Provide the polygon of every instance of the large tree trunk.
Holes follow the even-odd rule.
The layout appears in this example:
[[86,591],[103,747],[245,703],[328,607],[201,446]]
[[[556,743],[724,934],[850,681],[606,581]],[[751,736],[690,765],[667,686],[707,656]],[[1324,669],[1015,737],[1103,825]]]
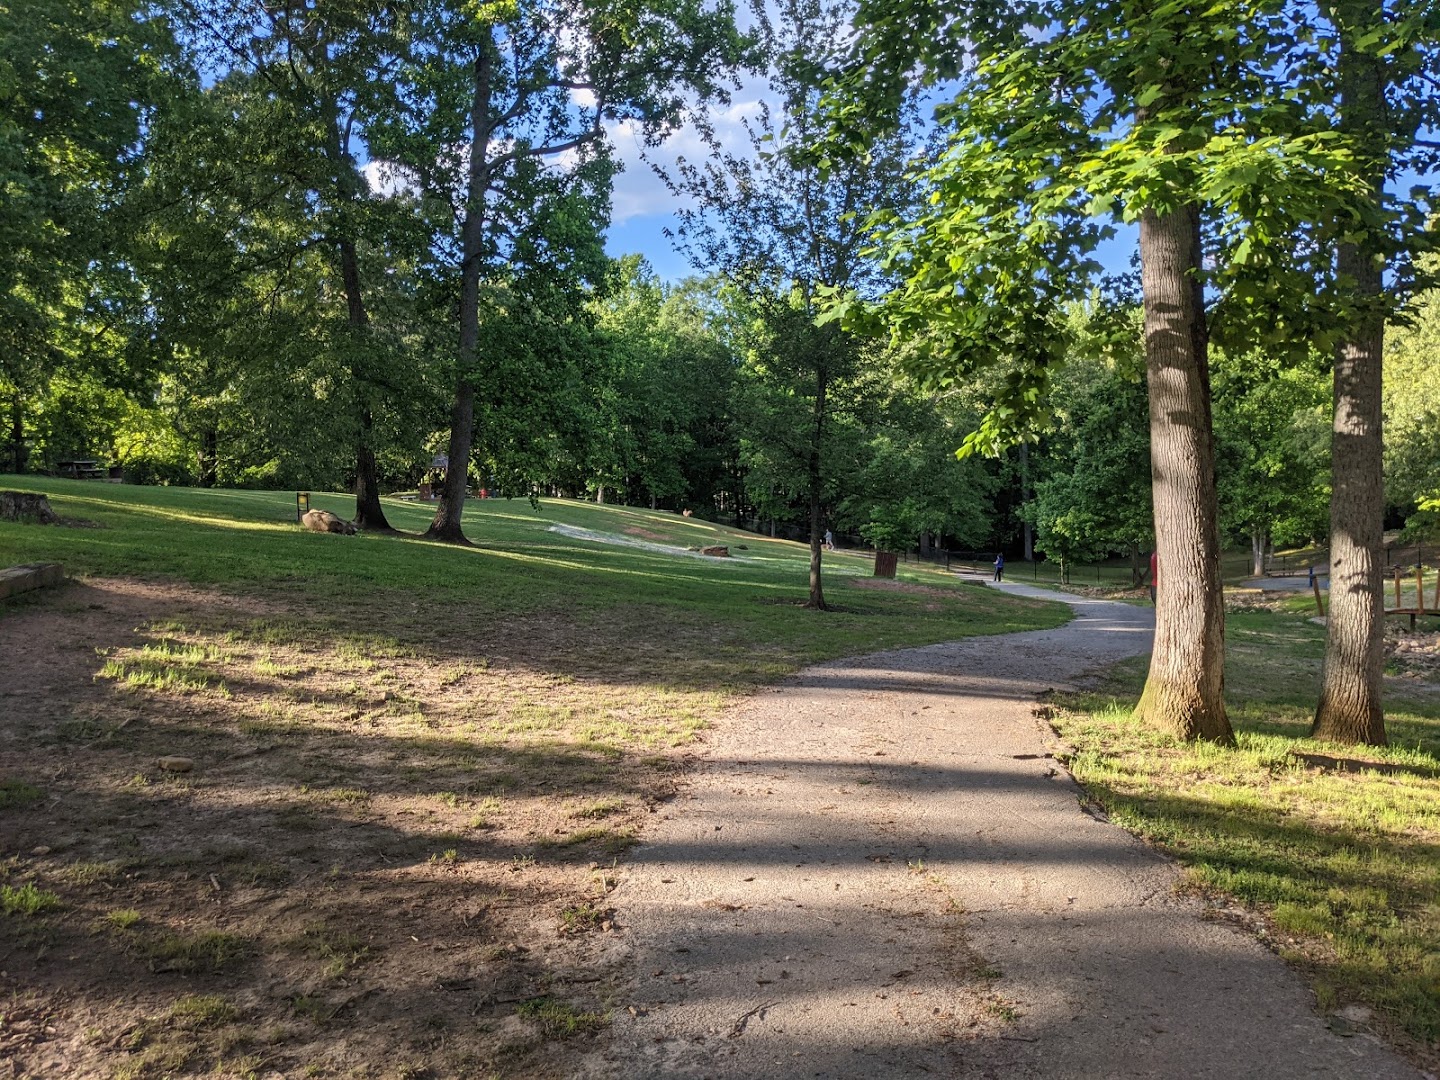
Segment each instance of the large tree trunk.
[[823,370],[817,372],[812,431],[807,468],[810,526],[809,600],[806,606],[819,610],[829,610],[823,595],[822,572],[823,540],[824,526],[822,510],[822,485],[823,477],[821,457],[827,406],[827,381]]
[[[1030,489],[1029,476],[1029,463],[1028,444],[1022,441],[1019,445],[1019,453],[1022,507],[1028,501]],[[1025,561],[1034,563],[1034,532],[1032,522],[1027,519],[1023,523],[1023,548]]]
[[1136,711],[1143,722],[1183,738],[1233,742],[1224,702],[1224,611],[1221,585],[1206,331],[1200,268],[1200,229],[1198,209],[1189,207],[1164,215],[1145,210],[1140,226],[1145,342],[1151,441],[1153,506],[1158,550],[1158,592],[1154,646],[1147,681]]
[[490,83],[493,42],[486,35],[475,62],[471,117],[472,141],[468,175],[466,213],[462,229],[461,293],[459,315],[460,332],[457,385],[452,407],[447,469],[436,514],[426,534],[429,538],[467,545],[461,522],[468,486],[468,467],[474,436],[474,388],[471,378],[479,340],[479,297],[485,223],[485,198],[489,180],[487,146],[490,130]]
[[[1383,745],[1387,742],[1382,703],[1383,649],[1383,539],[1382,372],[1384,317],[1377,302],[1383,288],[1381,255],[1373,239],[1339,245],[1336,265],[1343,289],[1356,300],[1350,334],[1338,346],[1335,359],[1330,536],[1329,609],[1320,696],[1311,737],[1338,742]],[[1382,59],[1353,47],[1357,37],[1384,24],[1383,7],[1377,0],[1361,0],[1333,6],[1332,16],[1340,28],[1341,128],[1372,148],[1384,147],[1385,72]],[[1385,158],[1377,154],[1365,163],[1378,201],[1385,180]]]
[[[355,486],[356,509],[354,524],[359,530],[393,532],[379,499],[378,473],[373,446],[373,419],[365,388],[366,380],[358,365],[352,364],[350,375],[359,399],[357,420]],[[363,347],[368,325],[368,315],[364,306],[356,247],[352,240],[343,238],[337,241],[341,259],[342,276],[347,302],[349,328]]]
[[198,454],[198,478],[200,487],[209,488],[216,486],[218,474],[218,432],[212,427],[202,433],[201,444]]
[[18,392],[13,395],[11,402],[11,461],[14,473],[19,474],[24,471],[28,456],[24,442],[24,401]]

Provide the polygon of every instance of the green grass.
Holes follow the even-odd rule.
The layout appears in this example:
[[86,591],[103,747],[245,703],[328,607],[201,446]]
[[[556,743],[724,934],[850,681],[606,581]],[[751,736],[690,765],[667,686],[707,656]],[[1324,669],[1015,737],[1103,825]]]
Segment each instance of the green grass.
[[[436,545],[411,536],[339,536],[304,532],[293,523],[294,493],[120,486],[94,482],[7,476],[6,487],[45,492],[59,515],[96,521],[103,529],[75,529],[0,523],[0,564],[58,560],[70,574],[173,579],[291,601],[312,613],[337,612],[328,624],[316,614],[287,621],[260,620],[249,630],[249,643],[286,646],[328,628],[330,644],[361,663],[406,653],[446,633],[445,612],[461,606],[469,620],[557,617],[575,630],[576,648],[602,667],[635,636],[654,640],[658,683],[735,687],[768,682],[802,664],[884,648],[1059,625],[1070,617],[1063,607],[999,596],[920,563],[902,567],[901,581],[938,587],[939,596],[866,588],[871,560],[856,552],[827,557],[827,599],[840,610],[825,615],[804,609],[808,548],[671,514],[566,500],[543,500],[537,510],[524,500],[475,500],[466,505],[466,529],[476,549]],[[131,688],[190,692],[219,688],[211,669],[222,666],[223,653],[165,639],[145,655],[113,660],[103,674]],[[705,560],[575,539],[550,530],[558,524],[681,547],[728,543],[734,559]],[[385,508],[396,528],[420,533],[434,508],[390,499]],[[346,621],[362,611],[385,613],[384,634],[355,634]],[[316,493],[313,504],[348,516],[352,501],[343,495]],[[539,708],[520,722],[541,726],[565,719]]]
[[253,943],[247,938],[228,932],[211,930],[207,931],[166,933],[156,936],[144,944],[144,952],[154,971],[186,973],[216,973],[230,969],[253,953]]
[[517,1007],[516,1013],[523,1018],[537,1022],[546,1036],[556,1039],[562,1039],[603,1030],[609,1019],[601,1013],[579,1011],[567,1003],[546,997],[540,997],[523,1002]]
[[1179,859],[1195,888],[1235,898],[1267,916],[1277,948],[1309,973],[1322,1009],[1359,1001],[1377,1011],[1383,1028],[1431,1048],[1440,1037],[1440,701],[1399,679],[1387,687],[1387,723],[1392,745],[1384,750],[1318,744],[1307,740],[1323,650],[1324,628],[1287,613],[1249,612],[1228,617],[1227,697],[1238,746],[1182,745],[1136,724],[1130,713],[1145,675],[1143,659],[1116,668],[1106,693],[1065,696],[1056,726],[1077,751],[1070,768],[1117,822]]
[[27,883],[21,886],[0,885],[0,912],[7,915],[34,916],[61,907],[60,897],[54,893],[37,889],[33,883]]
[[45,794],[38,788],[19,779],[0,780],[0,810],[28,808],[43,800]]
[[177,1000],[170,1008],[170,1019],[187,1028],[212,1027],[230,1023],[239,1018],[239,1011],[221,995],[187,995]]

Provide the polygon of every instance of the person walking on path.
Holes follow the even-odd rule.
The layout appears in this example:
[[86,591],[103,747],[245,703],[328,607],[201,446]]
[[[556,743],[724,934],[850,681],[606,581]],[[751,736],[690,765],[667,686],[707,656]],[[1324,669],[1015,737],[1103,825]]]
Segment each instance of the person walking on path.
[[1156,606],[1157,600],[1158,568],[1158,550],[1152,552],[1150,560],[1150,582],[1149,589],[1152,606]]
[[994,581],[999,582],[1003,581],[1003,577],[1005,564],[1003,553],[997,553],[994,563]]
[[826,550],[835,551],[835,547],[833,531],[827,528],[824,535],[824,543]]

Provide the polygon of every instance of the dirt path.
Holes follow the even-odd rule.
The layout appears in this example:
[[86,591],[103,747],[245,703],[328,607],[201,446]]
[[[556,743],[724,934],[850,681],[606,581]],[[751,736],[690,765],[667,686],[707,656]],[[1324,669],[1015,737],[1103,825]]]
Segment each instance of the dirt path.
[[636,984],[616,1008],[615,1039],[582,1070],[593,1076],[658,1077],[1294,1077],[1415,1078],[1415,1071],[1367,1037],[1341,1038],[1328,1030],[1298,978],[1253,939],[1221,922],[1204,920],[1200,903],[1174,895],[1175,868],[1122,830],[1083,813],[1073,781],[1047,757],[1053,736],[1035,715],[1034,696],[1116,659],[1148,650],[1153,621],[1147,609],[1006,585],[1008,591],[1070,601],[1079,617],[1065,628],[893,652],[811,668],[738,710],[713,733],[707,764],[649,831],[612,898],[634,954]]

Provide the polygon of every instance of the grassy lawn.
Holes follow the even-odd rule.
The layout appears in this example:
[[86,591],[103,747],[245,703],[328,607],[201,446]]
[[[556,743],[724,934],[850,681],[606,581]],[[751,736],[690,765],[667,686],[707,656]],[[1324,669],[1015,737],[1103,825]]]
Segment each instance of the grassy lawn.
[[[919,566],[892,583],[872,580],[869,560],[855,553],[827,557],[828,614],[805,610],[806,549],[668,514],[562,501],[470,503],[466,523],[476,549],[455,549],[404,537],[311,535],[293,525],[293,493],[179,490],[4,477],[0,486],[47,492],[57,513],[95,527],[0,524],[0,564],[59,560],[76,581],[0,605],[0,1050],[34,1076],[566,1076],[574,1040],[594,1039],[623,1002],[624,962],[608,904],[615,863],[664,809],[706,728],[734,698],[808,663],[885,648],[1061,624],[1067,609],[1004,596]],[[596,537],[678,547],[729,544],[729,561],[599,542]],[[397,528],[421,531],[431,509],[394,501],[386,509]],[[316,495],[314,505],[348,514],[344,495]]]
[[1387,680],[1387,721],[1392,747],[1376,751],[1308,742],[1325,630],[1302,616],[1283,611],[1244,611],[1228,616],[1227,692],[1238,749],[1179,745],[1136,726],[1129,717],[1144,679],[1144,659],[1121,664],[1099,692],[1065,696],[1054,723],[1075,751],[1071,770],[1114,820],[1161,847],[1184,866],[1188,882],[1263,934],[1274,948],[1306,972],[1324,1011],[1356,1005],[1357,1026],[1383,1033],[1431,1068],[1440,1060],[1440,697],[1435,684],[1398,669]]

